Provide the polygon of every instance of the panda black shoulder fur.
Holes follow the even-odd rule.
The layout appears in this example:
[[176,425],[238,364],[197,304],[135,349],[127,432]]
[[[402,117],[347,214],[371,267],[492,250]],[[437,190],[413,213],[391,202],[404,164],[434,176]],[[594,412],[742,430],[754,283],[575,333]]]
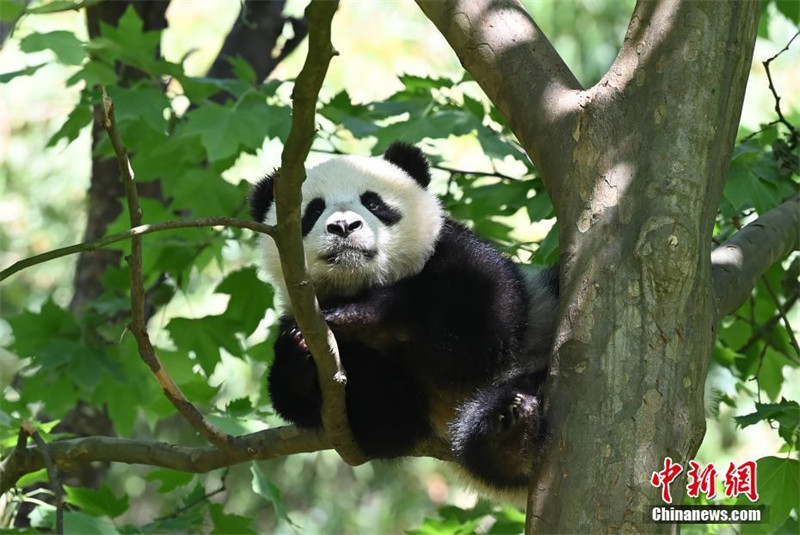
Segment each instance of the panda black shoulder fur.
[[[435,435],[451,444],[456,459],[479,489],[494,491],[495,495],[524,495],[532,458],[545,433],[539,403],[555,324],[558,287],[556,271],[552,267],[527,281],[516,264],[444,213],[436,197],[426,189],[430,181],[428,161],[417,147],[395,142],[382,157],[342,156],[311,168],[303,185],[302,226],[307,263],[326,319],[336,337],[347,376],[346,399],[350,425],[363,451],[372,458],[394,458],[408,454],[419,441]],[[276,289],[281,318],[268,384],[274,408],[281,417],[303,428],[321,428],[321,398],[314,364],[292,315],[276,248],[270,237],[262,240],[267,275]],[[276,224],[272,193],[277,172],[255,185],[250,198],[252,217],[261,223]]]

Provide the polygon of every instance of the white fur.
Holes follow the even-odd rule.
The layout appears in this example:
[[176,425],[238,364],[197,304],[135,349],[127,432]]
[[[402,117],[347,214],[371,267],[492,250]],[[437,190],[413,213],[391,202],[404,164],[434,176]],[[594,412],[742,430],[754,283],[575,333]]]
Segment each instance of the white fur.
[[[343,156],[325,162],[309,170],[302,188],[303,198],[301,214],[312,199],[320,197],[325,200],[326,208],[304,240],[306,260],[318,297],[353,295],[366,288],[387,285],[420,272],[432,253],[443,223],[443,212],[437,198],[397,166],[379,157]],[[291,312],[277,249],[273,240],[267,236],[262,236],[261,243],[268,280],[275,288],[281,312]],[[388,227],[361,204],[360,196],[367,191],[373,191],[379,194],[388,205],[400,211],[402,218],[398,223]],[[344,240],[349,246],[378,251],[377,255],[369,261],[357,254],[345,257],[352,260],[331,264],[321,259],[319,255],[341,246]],[[339,219],[351,219],[360,217],[365,224],[343,240],[326,233],[327,222]],[[273,225],[277,222],[274,203],[268,211],[264,222]]]

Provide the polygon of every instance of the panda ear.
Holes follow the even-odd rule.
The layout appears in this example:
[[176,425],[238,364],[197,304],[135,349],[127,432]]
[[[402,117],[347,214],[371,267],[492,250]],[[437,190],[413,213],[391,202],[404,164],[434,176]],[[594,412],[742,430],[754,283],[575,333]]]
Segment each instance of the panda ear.
[[275,169],[253,186],[250,191],[248,199],[250,207],[250,213],[254,220],[260,223],[264,222],[267,214],[272,206],[274,197],[273,189],[275,180],[279,177],[279,170]]
[[388,147],[383,156],[384,159],[400,168],[408,174],[424,188],[426,188],[430,182],[431,178],[429,170],[429,162],[420,149],[415,146],[401,142],[394,142]]

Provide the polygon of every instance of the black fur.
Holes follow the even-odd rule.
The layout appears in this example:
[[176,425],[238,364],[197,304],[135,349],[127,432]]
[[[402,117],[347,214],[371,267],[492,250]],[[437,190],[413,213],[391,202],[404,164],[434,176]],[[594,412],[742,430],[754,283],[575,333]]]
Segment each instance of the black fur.
[[[346,400],[351,429],[364,452],[372,458],[391,458],[407,455],[419,441],[435,436],[450,439],[456,460],[475,477],[492,488],[520,490],[526,486],[532,457],[545,432],[540,398],[547,364],[538,357],[549,354],[555,317],[558,271],[546,270],[527,282],[517,265],[458,222],[446,219],[431,257],[419,273],[388,286],[371,288],[355,296],[324,298],[319,304],[338,342],[342,362],[347,372]],[[268,381],[273,407],[280,416],[304,428],[320,429],[321,398],[315,367],[293,318],[283,317]],[[430,179],[427,162],[417,148],[394,143],[384,156],[425,186]],[[363,196],[360,201],[388,226],[393,223],[389,210],[399,210]],[[257,190],[252,195],[254,217],[262,221],[264,195]]]
[[428,160],[419,148],[415,146],[401,142],[394,142],[388,147],[383,156],[384,159],[392,163],[403,170],[424,188],[427,187],[431,179]]
[[[366,454],[376,458],[394,458],[408,453],[417,442],[434,434],[434,422],[429,418],[435,402],[452,407],[453,450],[461,464],[485,483],[504,489],[521,484],[529,468],[521,454],[539,436],[541,417],[537,398],[536,410],[521,416],[513,430],[498,438],[491,425],[519,393],[535,398],[545,375],[530,372],[522,352],[528,305],[525,283],[514,264],[463,226],[453,221],[447,221],[432,257],[420,273],[388,287],[376,288],[352,298],[342,298],[320,303],[326,318],[336,337],[348,379],[346,394],[348,416],[355,436]],[[274,409],[283,417],[303,427],[319,427],[320,396],[313,361],[299,350],[288,326],[297,327],[287,319],[275,347],[275,359],[269,382]],[[516,378],[493,387],[494,381],[510,374]]]
[[301,226],[302,236],[305,237],[311,230],[327,206],[323,198],[314,198],[307,205],[301,221]]
[[261,179],[251,190],[248,199],[250,207],[250,213],[253,219],[259,223],[263,223],[267,214],[273,203],[274,197],[274,193],[273,188],[275,179],[279,176],[279,170],[273,170],[273,172]]

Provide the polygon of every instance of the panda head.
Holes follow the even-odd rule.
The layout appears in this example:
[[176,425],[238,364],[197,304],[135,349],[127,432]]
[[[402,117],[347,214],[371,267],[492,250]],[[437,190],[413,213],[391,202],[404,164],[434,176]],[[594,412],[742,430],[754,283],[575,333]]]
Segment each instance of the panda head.
[[[387,285],[420,272],[432,253],[443,223],[443,213],[436,196],[427,190],[430,178],[428,161],[417,147],[401,143],[393,143],[382,157],[345,156],[332,159],[308,170],[302,189],[301,223],[307,265],[320,298],[354,295],[367,288]],[[256,221],[276,225],[276,212],[273,200],[273,183],[280,179],[277,171],[263,179],[253,188],[250,197],[251,214]],[[276,244],[270,237],[264,235],[261,239],[267,275],[276,290],[283,306],[289,307]]]

